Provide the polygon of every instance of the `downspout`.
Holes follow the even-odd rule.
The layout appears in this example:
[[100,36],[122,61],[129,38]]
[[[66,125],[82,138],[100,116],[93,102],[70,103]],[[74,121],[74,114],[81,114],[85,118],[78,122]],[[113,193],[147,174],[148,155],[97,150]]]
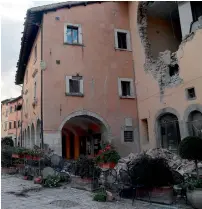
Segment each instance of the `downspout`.
[[23,140],[22,135],[22,129],[23,119],[22,121],[23,117],[23,101],[24,103],[23,94],[23,85],[21,86],[22,85],[17,85],[21,87],[21,93],[22,99],[22,103],[21,116],[20,127],[21,131],[20,129],[21,135],[21,141],[20,146],[22,147],[23,145],[22,140],[23,142],[22,138]]
[[[43,71],[41,68],[41,147],[43,150],[44,146],[44,142],[43,127]],[[42,15],[42,19],[40,27],[41,29],[41,63],[43,60],[43,17]]]

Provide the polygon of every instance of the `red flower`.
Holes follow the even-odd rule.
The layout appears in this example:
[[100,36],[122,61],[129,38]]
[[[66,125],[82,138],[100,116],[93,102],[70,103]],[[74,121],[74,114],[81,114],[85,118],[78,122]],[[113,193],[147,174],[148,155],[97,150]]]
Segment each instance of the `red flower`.
[[101,150],[99,150],[98,155],[102,154],[104,152]]

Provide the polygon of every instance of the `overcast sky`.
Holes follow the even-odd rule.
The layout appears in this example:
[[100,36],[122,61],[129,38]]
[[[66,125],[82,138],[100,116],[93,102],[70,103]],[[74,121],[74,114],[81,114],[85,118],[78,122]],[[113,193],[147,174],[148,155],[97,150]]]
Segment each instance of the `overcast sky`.
[[20,0],[4,0],[0,2],[1,31],[1,100],[8,99],[6,98],[16,97],[20,95],[21,87],[15,85],[15,79],[16,67],[19,56],[21,39],[22,35],[24,19],[28,8],[57,2],[62,2],[66,0],[59,1],[55,0],[51,1],[42,1]]

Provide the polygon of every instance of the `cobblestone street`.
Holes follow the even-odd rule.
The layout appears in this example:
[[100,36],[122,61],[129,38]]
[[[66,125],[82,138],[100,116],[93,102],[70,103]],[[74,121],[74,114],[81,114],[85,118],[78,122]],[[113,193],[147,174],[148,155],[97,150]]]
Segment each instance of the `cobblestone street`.
[[[60,209],[64,208],[75,209],[169,209],[167,208],[174,209],[181,208],[185,209],[185,206],[164,206],[155,204],[151,204],[139,201],[135,201],[134,205],[131,204],[132,200],[122,200],[118,202],[111,202],[101,203],[92,201],[92,193],[85,191],[74,189],[69,186],[65,186],[58,188],[46,189],[42,188],[40,191],[40,185],[36,185],[31,181],[25,181],[18,177],[12,176],[3,175],[1,179],[2,179],[1,184],[1,203],[2,209],[28,209],[26,208],[35,209],[46,209],[44,208],[53,209]],[[25,196],[17,196],[12,192],[19,192],[27,188],[27,189],[34,188],[36,189],[25,193]],[[186,209],[190,209],[190,207],[186,207]]]

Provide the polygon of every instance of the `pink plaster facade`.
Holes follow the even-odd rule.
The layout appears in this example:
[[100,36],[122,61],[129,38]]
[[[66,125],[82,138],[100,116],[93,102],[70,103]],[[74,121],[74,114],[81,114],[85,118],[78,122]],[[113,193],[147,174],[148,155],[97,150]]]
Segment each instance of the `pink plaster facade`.
[[16,109],[17,107],[22,105],[22,97],[17,97],[19,98],[7,100],[9,101],[3,104],[2,105],[2,122],[3,128],[2,137],[10,137],[12,138],[15,145],[16,146],[18,145],[18,141],[20,143],[21,124],[21,109],[19,110]]
[[[141,149],[145,150],[149,148],[154,148],[159,146],[159,139],[157,126],[157,121],[159,116],[169,112],[176,115],[179,122],[180,135],[181,139],[190,134],[187,127],[188,116],[194,111],[198,111],[201,116],[202,114],[202,96],[201,92],[202,86],[202,61],[201,57],[202,37],[202,29],[197,30],[193,37],[184,42],[177,50],[177,56],[179,67],[179,76],[183,79],[182,83],[175,87],[171,88],[166,88],[161,102],[160,97],[160,93],[158,83],[152,76],[150,73],[146,73],[144,69],[145,59],[145,55],[138,28],[137,21],[138,2],[129,2],[129,13],[132,41],[132,45],[135,68],[135,81],[137,96],[138,115],[140,127],[140,139]],[[163,46],[164,50],[172,48],[172,44],[177,45],[173,42],[166,47],[161,45],[162,41],[165,37],[165,31],[169,32],[166,28],[166,24],[164,24],[164,31],[162,30],[159,39],[156,34],[156,49],[159,53]],[[191,87],[195,88],[196,97],[192,100],[187,100],[186,89]],[[145,130],[142,119],[147,119],[148,123],[148,139],[145,140]],[[161,25],[164,21],[158,20],[155,24],[157,29],[163,29]],[[148,29],[151,33],[151,28]],[[153,40],[155,38],[149,37]],[[200,123],[202,126],[202,120]]]
[[[94,116],[105,123],[108,128],[107,138],[116,146],[123,156],[131,152],[136,152],[139,150],[137,124],[137,116],[136,99],[132,98],[128,99],[119,97],[118,82],[118,78],[126,78],[134,80],[133,62],[132,51],[122,50],[115,49],[114,29],[120,29],[129,30],[130,26],[128,8],[128,4],[123,2],[110,2],[108,3],[88,5],[87,7],[80,6],[69,9],[66,8],[44,14],[43,19],[43,59],[46,64],[46,68],[43,72],[43,117],[44,143],[48,144],[55,149],[57,153],[61,154],[61,136],[62,128],[68,118],[72,115],[81,115],[85,114]],[[28,79],[26,83],[26,73],[25,73],[23,89],[24,90],[23,101],[23,127],[24,131],[30,129],[32,122],[36,130],[36,125],[37,119],[40,119],[40,82],[38,82],[40,78],[40,35],[38,34],[31,53],[27,67]],[[80,24],[82,29],[82,39],[83,45],[64,45],[64,27],[65,23]],[[66,96],[65,92],[66,86],[66,76],[73,76],[78,74],[83,77],[83,88],[84,94],[82,97]],[[123,137],[123,130],[126,118],[132,118],[134,134],[134,142],[124,142]],[[31,102],[33,98],[34,87],[33,83],[37,78],[37,96],[39,102],[35,108],[32,107]],[[34,47],[37,42],[37,59],[34,63]],[[34,79],[32,75],[36,68],[38,71]],[[60,64],[56,64],[56,60],[60,60]],[[55,20],[57,16],[60,20]]]

